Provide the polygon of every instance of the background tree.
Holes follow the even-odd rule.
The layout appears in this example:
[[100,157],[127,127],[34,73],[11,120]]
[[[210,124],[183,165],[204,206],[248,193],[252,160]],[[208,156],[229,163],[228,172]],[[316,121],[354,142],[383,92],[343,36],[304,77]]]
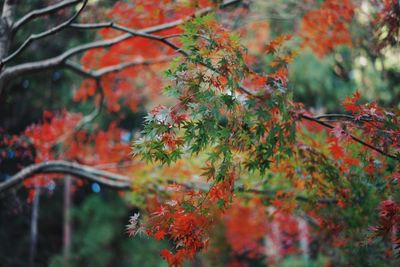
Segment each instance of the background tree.
[[[74,218],[79,234],[80,223],[90,211],[91,202],[80,204],[89,187],[95,192],[103,192],[103,186],[129,191],[123,196],[135,206],[128,228],[130,236],[143,232],[157,240],[167,240],[160,255],[172,266],[178,266],[210,244],[208,254],[198,259],[196,264],[244,266],[299,264],[368,265],[397,265],[396,258],[387,256],[397,252],[398,209],[396,189],[398,172],[398,110],[381,108],[379,104],[395,104],[398,64],[392,59],[398,56],[399,6],[396,1],[328,1],[281,2],[273,7],[261,1],[252,3],[238,1],[178,3],[171,1],[127,1],[99,7],[88,1],[38,2],[37,10],[26,13],[28,8],[15,1],[4,1],[2,17],[1,62],[0,84],[3,120],[1,173],[4,181],[0,186],[3,196],[7,213],[11,203],[33,202],[33,214],[39,214],[40,195],[58,191],[56,182],[67,174],[83,178],[71,184],[76,205],[81,208]],[[83,229],[91,241],[84,243],[85,234],[74,235],[72,255],[63,259],[64,264],[123,264],[107,252],[94,261],[85,259],[105,244],[123,243],[107,221],[113,221],[124,213],[105,213],[102,205],[93,209],[94,213],[105,216],[92,222],[105,229],[100,240]],[[37,254],[35,236],[38,216],[31,216],[31,266],[39,259],[48,262],[48,256]],[[156,164],[147,165],[136,159],[130,160],[130,141],[135,136],[133,152]],[[53,51],[40,49],[54,35]],[[75,243],[85,244],[86,250],[74,251]],[[344,100],[341,109],[338,103],[358,87],[359,91]],[[23,181],[24,187],[21,193],[16,194],[15,189]],[[145,124],[141,139],[136,138],[144,120]],[[168,97],[158,94],[165,85]],[[59,265],[60,258],[55,257],[52,264]],[[165,79],[162,74],[171,60]],[[207,15],[219,7],[216,16]],[[379,100],[365,105],[365,100]],[[22,108],[14,103],[27,103]],[[98,36],[92,32],[100,29]]]

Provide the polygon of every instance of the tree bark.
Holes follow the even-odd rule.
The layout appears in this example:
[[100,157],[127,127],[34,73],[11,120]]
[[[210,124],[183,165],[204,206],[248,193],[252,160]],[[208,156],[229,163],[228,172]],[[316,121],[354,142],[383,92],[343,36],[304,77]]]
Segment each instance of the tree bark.
[[[2,61],[5,57],[7,57],[12,37],[12,25],[14,21],[14,17],[16,6],[18,0],[5,0],[3,7],[2,13],[0,19],[0,74],[1,74],[3,70],[3,66]],[[0,98],[2,93],[2,87],[4,87],[0,85]],[[1,80],[0,83],[1,85]]]
[[[8,51],[11,40],[11,35],[12,25],[14,21],[15,7],[16,9],[17,0],[5,0],[3,7],[2,14],[0,20],[0,60],[7,56]],[[3,66],[0,66],[0,71],[2,67]]]
[[64,221],[63,226],[63,255],[64,265],[65,267],[69,266],[70,261],[71,241],[72,226],[71,225],[71,210],[72,194],[71,192],[72,178],[69,174],[65,176],[64,185],[64,193],[63,216]]
[[41,190],[40,186],[36,186],[35,190],[35,194],[33,202],[31,221],[30,230],[30,238],[29,259],[29,267],[34,267],[34,263],[36,254],[38,231],[39,208],[40,206],[40,190]]

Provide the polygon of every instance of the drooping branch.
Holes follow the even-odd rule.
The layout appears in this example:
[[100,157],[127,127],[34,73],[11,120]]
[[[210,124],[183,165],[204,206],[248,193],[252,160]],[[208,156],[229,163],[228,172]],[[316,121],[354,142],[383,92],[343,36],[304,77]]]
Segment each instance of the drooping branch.
[[20,27],[32,20],[38,17],[43,16],[54,13],[60,10],[65,8],[79,3],[83,1],[84,0],[65,0],[50,6],[40,9],[34,10],[30,12],[14,23],[14,24],[11,31],[14,35],[17,32]]
[[47,173],[68,174],[101,184],[107,186],[119,189],[129,189],[131,184],[128,177],[106,171],[97,169],[89,166],[83,165],[73,162],[64,161],[60,160],[55,160],[31,165],[26,167],[11,177],[11,178],[0,184],[0,193],[5,191],[20,183],[36,174],[43,173]]
[[[8,190],[37,174],[65,174],[88,180],[112,188],[119,190],[128,190],[132,189],[132,179],[128,177],[89,166],[67,161],[59,160],[54,160],[30,165],[21,170],[10,178],[4,182],[0,183],[0,193],[6,192]],[[273,196],[275,191],[267,190],[263,190],[250,188],[246,188],[242,186],[235,187],[235,191],[240,192],[254,194],[260,194]],[[210,191],[210,185],[205,183],[197,183],[187,182],[185,183],[177,183],[190,190],[194,189],[202,191]],[[332,204],[336,203],[336,199],[317,199],[316,201],[321,203]],[[307,202],[313,201],[303,196],[296,196],[296,201]],[[169,191],[165,186],[159,186],[156,188],[160,191]],[[168,184],[176,184],[176,182],[171,180],[165,182]]]
[[85,7],[88,1],[89,0],[84,0],[82,5],[77,12],[75,12],[73,16],[66,21],[56,26],[38,34],[31,34],[15,51],[5,58],[1,60],[0,65],[0,66],[7,63],[8,62],[20,54],[24,49],[30,45],[33,41],[41,39],[57,33],[64,29],[65,28],[75,20],[81,13]]

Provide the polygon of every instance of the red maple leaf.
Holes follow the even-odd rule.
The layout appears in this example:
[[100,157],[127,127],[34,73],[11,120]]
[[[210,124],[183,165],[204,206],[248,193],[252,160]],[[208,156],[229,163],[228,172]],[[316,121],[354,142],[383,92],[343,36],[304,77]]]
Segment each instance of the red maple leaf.
[[156,240],[160,240],[164,239],[165,235],[165,231],[161,230],[157,231],[154,235],[154,237]]
[[332,154],[335,160],[336,160],[340,159],[344,157],[344,148],[336,142],[334,143],[332,143],[329,147],[330,151]]

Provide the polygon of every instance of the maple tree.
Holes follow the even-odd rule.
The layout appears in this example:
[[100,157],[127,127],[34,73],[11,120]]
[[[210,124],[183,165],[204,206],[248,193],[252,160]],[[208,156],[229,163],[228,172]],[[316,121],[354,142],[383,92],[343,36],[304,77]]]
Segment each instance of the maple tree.
[[[171,266],[183,266],[186,260],[194,260],[199,252],[206,251],[210,262],[215,261],[222,249],[228,250],[229,258],[223,264],[230,266],[249,266],[250,261],[277,266],[284,259],[294,255],[310,256],[311,243],[319,243],[316,254],[323,255],[324,266],[345,266],[361,259],[353,256],[365,249],[390,258],[387,262],[396,266],[400,243],[398,236],[399,218],[398,188],[400,178],[399,161],[400,128],[398,107],[389,108],[378,101],[366,101],[361,88],[342,100],[336,114],[313,110],[296,99],[296,84],[290,84],[290,65],[309,50],[321,60],[343,49],[364,51],[375,65],[376,58],[385,58],[388,50],[398,56],[400,6],[398,1],[347,1],[327,0],[319,4],[309,1],[295,7],[303,15],[296,21],[300,27],[289,34],[278,33],[274,38],[265,32],[271,28],[268,22],[249,22],[239,29],[234,18],[248,18],[253,14],[248,1],[118,1],[107,10],[97,9],[87,0],[65,0],[34,10],[17,20],[14,14],[19,5],[17,1],[5,0],[0,28],[4,33],[0,40],[0,95],[7,95],[16,80],[26,75],[56,68],[64,68],[84,78],[69,96],[73,106],[93,107],[89,114],[66,109],[43,111],[42,119],[30,125],[19,134],[1,133],[0,148],[2,162],[21,160],[13,174],[0,183],[0,192],[6,192],[22,182],[28,191],[27,202],[34,202],[44,188],[68,175],[84,178],[73,182],[72,192],[90,181],[119,190],[129,199],[141,198],[140,202],[132,202],[141,210],[131,217],[126,228],[129,236],[143,235],[169,243],[159,254]],[[20,58],[34,43],[66,30],[83,31],[99,30],[95,41],[77,45],[51,57],[21,64]],[[66,20],[20,41],[17,33],[34,19],[56,14],[66,16]],[[149,109],[140,131],[132,132],[121,126],[127,115]],[[339,52],[335,57],[335,74],[348,79]],[[359,23],[370,27],[356,37],[352,30]],[[373,36],[367,44],[362,43],[367,35]],[[385,264],[385,259],[378,258],[376,264]],[[101,123],[95,123],[99,116],[105,116]],[[217,235],[222,230],[223,238]]]

